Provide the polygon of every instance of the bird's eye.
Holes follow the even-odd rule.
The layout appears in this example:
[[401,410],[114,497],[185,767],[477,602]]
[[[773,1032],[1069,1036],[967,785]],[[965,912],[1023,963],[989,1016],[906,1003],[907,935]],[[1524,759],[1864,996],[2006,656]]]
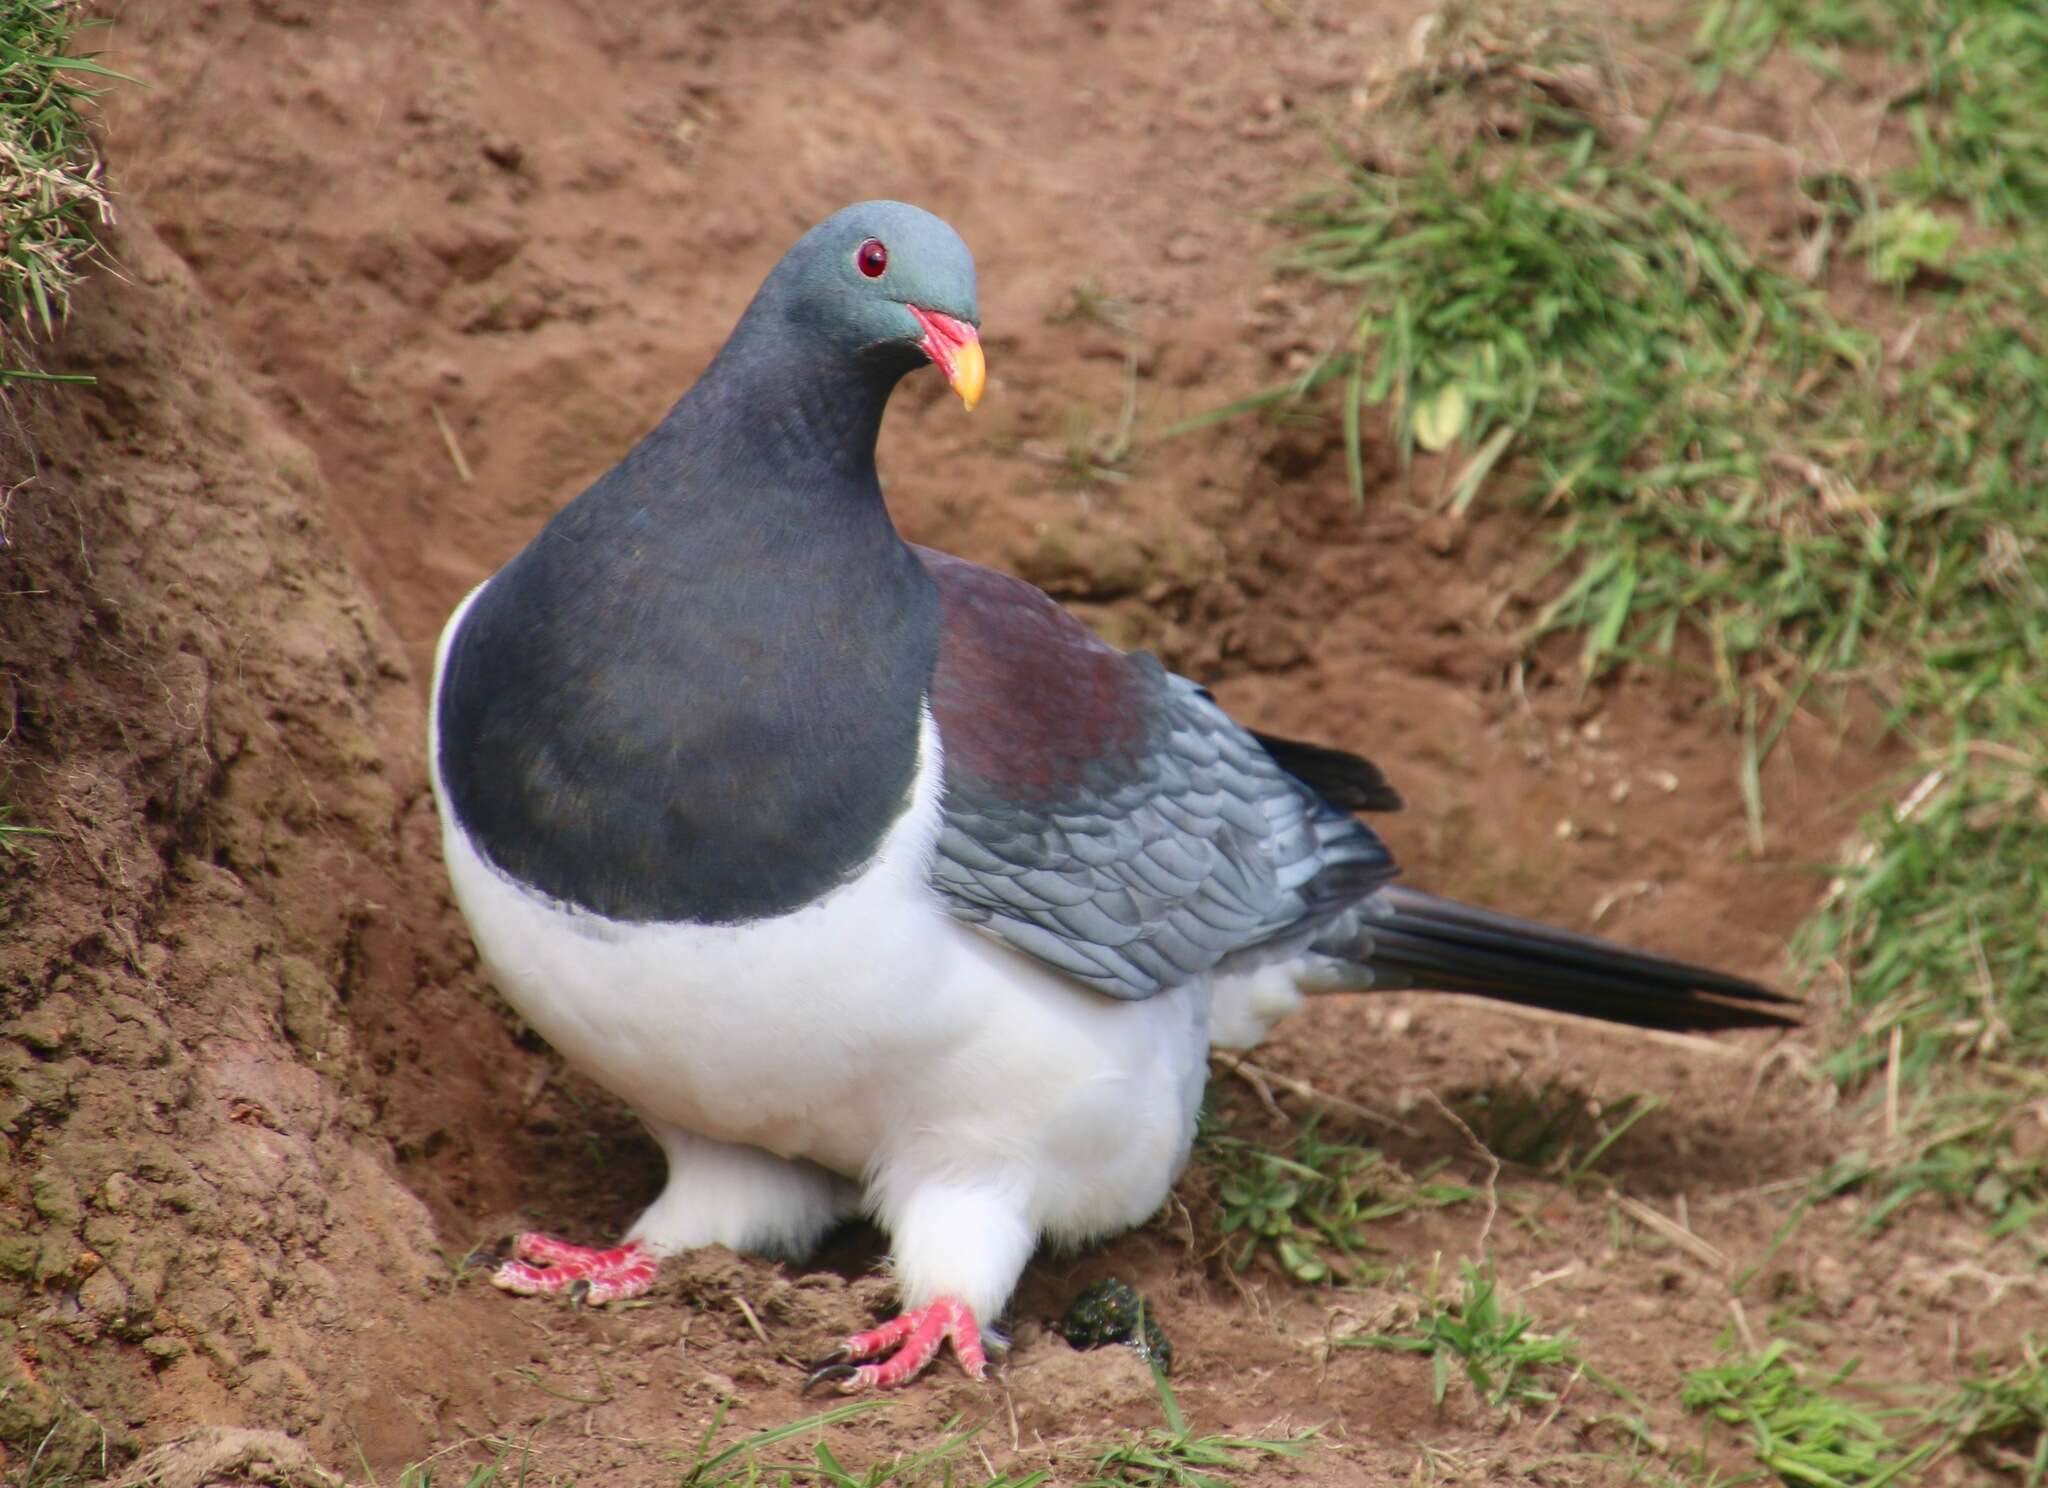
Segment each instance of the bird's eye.
[[879,239],[869,238],[862,243],[856,252],[856,262],[859,269],[867,278],[879,278],[886,270],[888,263],[888,249]]

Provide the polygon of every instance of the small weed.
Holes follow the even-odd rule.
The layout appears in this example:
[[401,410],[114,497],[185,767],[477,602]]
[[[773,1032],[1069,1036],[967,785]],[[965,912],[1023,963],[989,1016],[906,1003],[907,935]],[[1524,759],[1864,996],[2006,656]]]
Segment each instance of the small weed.
[[[2004,1370],[1971,1378],[1930,1404],[1872,1406],[1846,1397],[1842,1389],[1859,1370],[1856,1360],[1825,1376],[1801,1364],[1788,1341],[1775,1339],[1721,1365],[1688,1373],[1681,1392],[1683,1406],[1741,1430],[1757,1463],[1787,1483],[1869,1488],[1923,1481],[1937,1462],[1960,1455],[2032,1488],[2048,1482],[2048,1372],[2038,1339],[2022,1344],[2018,1361]],[[1928,1395],[1925,1385],[1894,1386],[1890,1393],[1903,1398]]]
[[1583,1179],[1641,1121],[1661,1104],[1654,1098],[1634,1093],[1606,1103],[1582,1090],[1553,1080],[1536,1087],[1500,1086],[1473,1091],[1453,1101],[1454,1109],[1488,1150],[1505,1161],[1557,1176],[1569,1183]]
[[57,835],[49,829],[30,825],[16,821],[14,808],[0,804],[0,857],[34,857],[34,844],[26,839]]
[[1905,1448],[1886,1424],[1907,1413],[1864,1406],[1835,1393],[1858,1369],[1856,1360],[1818,1382],[1795,1361],[1790,1344],[1776,1339],[1760,1350],[1725,1364],[1687,1373],[1680,1395],[1684,1407],[1741,1429],[1758,1464],[1788,1484],[1836,1485],[1840,1488],[1877,1488],[1925,1465],[1935,1447]]
[[[755,1484],[786,1488],[799,1484],[816,1484],[831,1488],[923,1488],[933,1485],[955,1488],[1034,1488],[1048,1476],[1042,1470],[1019,1474],[959,1474],[957,1462],[987,1423],[963,1429],[957,1416],[940,1427],[941,1438],[930,1447],[898,1454],[864,1469],[847,1468],[823,1437],[825,1429],[856,1416],[888,1407],[889,1402],[865,1399],[757,1433],[715,1453],[710,1448],[725,1418],[727,1407],[723,1401],[705,1431],[692,1461],[679,1480],[679,1488],[755,1488]],[[760,1460],[763,1450],[814,1432],[820,1434],[808,1462],[777,1463]]]
[[1270,1255],[1284,1273],[1303,1285],[1371,1279],[1378,1271],[1366,1253],[1373,1249],[1370,1226],[1415,1209],[1440,1207],[1476,1199],[1477,1191],[1463,1185],[1433,1181],[1435,1168],[1416,1178],[1404,1174],[1377,1149],[1346,1140],[1325,1138],[1311,1121],[1277,1151],[1208,1126],[1198,1139],[1198,1155],[1212,1174],[1232,1266],[1243,1271],[1262,1253]]
[[1461,1261],[1462,1293],[1455,1301],[1437,1296],[1433,1280],[1426,1307],[1413,1333],[1360,1335],[1339,1339],[1341,1346],[1427,1354],[1432,1359],[1434,1400],[1442,1405],[1454,1373],[1461,1367],[1476,1393],[1489,1405],[1511,1411],[1521,1405],[1550,1403],[1557,1395],[1537,1378],[1540,1373],[1560,1368],[1583,1371],[1585,1367],[1565,1334],[1548,1335],[1535,1332],[1531,1316],[1503,1307],[1490,1265],[1484,1270]]
[[1937,1433],[1938,1445],[1929,1462],[1958,1453],[2011,1476],[2026,1488],[2041,1488],[2048,1480],[2048,1337],[2027,1340],[2021,1347],[2019,1361],[2003,1372],[1971,1378],[1927,1413],[1929,1428]]
[[1265,1439],[1223,1435],[1194,1435],[1163,1372],[1155,1364],[1154,1375],[1165,1419],[1165,1429],[1152,1429],[1117,1443],[1087,1448],[1077,1454],[1090,1463],[1089,1473],[1078,1488],[1225,1488],[1232,1479],[1216,1475],[1220,1472],[1235,1473],[1260,1458],[1294,1458],[1303,1455],[1318,1433],[1312,1428],[1287,1437]]
[[1106,293],[1094,280],[1085,280],[1071,288],[1069,304],[1049,318],[1053,324],[1076,323],[1094,325],[1121,335],[1129,335],[1132,331],[1129,303]]
[[[513,1448],[508,1444],[502,1447],[493,1462],[469,1467],[466,1476],[443,1478],[430,1461],[414,1464],[402,1469],[397,1480],[397,1488],[522,1488],[539,1480],[529,1478],[530,1458],[523,1450],[515,1467],[508,1471],[507,1464]],[[547,1479],[548,1488],[572,1488],[573,1479]]]
[[1137,376],[1135,355],[1126,353],[1123,392],[1116,423],[1108,432],[1097,434],[1093,415],[1087,409],[1071,409],[1065,421],[1064,455],[1061,467],[1062,479],[1071,484],[1083,485],[1100,482],[1122,482],[1129,479],[1128,467],[1134,455],[1137,414]]
[[1961,235],[1958,224],[1920,205],[1907,203],[1890,206],[1868,220],[1866,235],[1871,261],[1870,275],[1876,282],[1904,286],[1923,273],[1945,273]]

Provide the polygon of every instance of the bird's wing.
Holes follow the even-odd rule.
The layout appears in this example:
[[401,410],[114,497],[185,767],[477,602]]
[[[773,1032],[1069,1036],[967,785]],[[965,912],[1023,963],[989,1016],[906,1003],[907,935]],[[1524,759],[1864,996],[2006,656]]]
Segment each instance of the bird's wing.
[[[942,596],[942,634],[930,702],[945,755],[945,814],[931,877],[951,913],[1109,996],[1138,1000],[1185,982],[1239,951],[1310,937],[1331,917],[1394,874],[1392,858],[1374,832],[1317,794],[1189,680],[1167,672],[1149,653],[1125,653],[1103,643],[1034,586],[950,556],[918,549]],[[1379,777],[1367,762],[1333,755],[1353,783]]]

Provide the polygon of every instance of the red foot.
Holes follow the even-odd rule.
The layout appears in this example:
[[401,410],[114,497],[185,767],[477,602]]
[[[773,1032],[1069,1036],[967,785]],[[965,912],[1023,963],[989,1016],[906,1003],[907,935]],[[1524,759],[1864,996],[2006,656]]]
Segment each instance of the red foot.
[[871,1388],[890,1388],[910,1383],[936,1356],[944,1342],[950,1340],[964,1373],[977,1380],[985,1378],[987,1363],[980,1328],[971,1310],[957,1298],[943,1297],[924,1307],[906,1312],[879,1327],[847,1338],[838,1352],[847,1360],[869,1360],[894,1348],[894,1354],[878,1363],[830,1365],[813,1376],[813,1383],[835,1377],[841,1392],[852,1393]]
[[503,1290],[526,1295],[556,1293],[586,1282],[583,1300],[595,1305],[636,1296],[651,1288],[659,1266],[656,1258],[635,1240],[613,1249],[594,1249],[561,1242],[533,1231],[517,1235],[513,1246],[518,1259],[503,1262],[492,1275],[493,1284]]

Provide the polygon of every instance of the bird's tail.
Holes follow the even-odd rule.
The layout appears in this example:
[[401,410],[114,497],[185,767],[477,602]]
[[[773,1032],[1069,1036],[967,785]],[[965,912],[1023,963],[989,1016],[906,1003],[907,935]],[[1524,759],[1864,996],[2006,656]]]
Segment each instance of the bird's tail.
[[1481,909],[1398,885],[1387,885],[1358,903],[1318,937],[1313,949],[1364,970],[1376,990],[1418,988],[1465,993],[1643,1027],[1687,1030],[1796,1024],[1796,1002],[1749,980],[1614,944],[1608,941]]

